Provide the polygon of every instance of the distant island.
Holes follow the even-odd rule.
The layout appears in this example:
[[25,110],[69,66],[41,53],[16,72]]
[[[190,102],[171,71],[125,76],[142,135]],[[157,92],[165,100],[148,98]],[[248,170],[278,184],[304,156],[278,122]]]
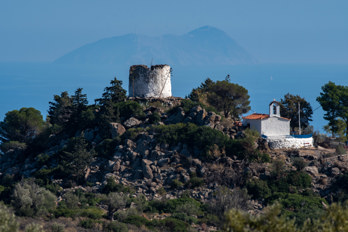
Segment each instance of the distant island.
[[64,64],[106,64],[110,65],[115,64],[123,64],[127,65],[153,62],[158,63],[167,63],[179,65],[222,65],[253,64],[257,60],[250,54],[225,32],[210,26],[204,26],[182,35],[166,35],[154,37],[135,34],[130,34],[102,39],[96,42],[85,45],[72,51],[56,60],[55,63]]

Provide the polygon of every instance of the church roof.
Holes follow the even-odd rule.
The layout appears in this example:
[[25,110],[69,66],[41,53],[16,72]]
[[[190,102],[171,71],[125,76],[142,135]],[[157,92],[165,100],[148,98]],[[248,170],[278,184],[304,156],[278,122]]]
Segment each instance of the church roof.
[[[253,114],[243,117],[243,119],[258,120],[260,120],[265,119],[271,117],[267,114],[253,113]],[[286,120],[290,120],[290,119],[283,117],[278,117]]]
[[251,119],[255,120],[258,119],[262,119],[269,118],[269,115],[267,114],[253,113],[253,114],[243,117],[243,119]]

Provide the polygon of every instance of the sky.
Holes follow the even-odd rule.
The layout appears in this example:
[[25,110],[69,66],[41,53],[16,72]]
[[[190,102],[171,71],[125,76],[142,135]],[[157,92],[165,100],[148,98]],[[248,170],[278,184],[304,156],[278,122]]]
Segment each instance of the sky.
[[233,38],[261,63],[331,63],[348,64],[348,0],[342,0],[231,0],[184,0],[169,1],[145,0],[62,0],[58,1],[36,0],[0,0],[0,62],[50,62],[71,51],[84,45],[104,38],[132,33],[154,36],[166,34],[183,34],[199,27],[207,25],[216,27],[224,31]]

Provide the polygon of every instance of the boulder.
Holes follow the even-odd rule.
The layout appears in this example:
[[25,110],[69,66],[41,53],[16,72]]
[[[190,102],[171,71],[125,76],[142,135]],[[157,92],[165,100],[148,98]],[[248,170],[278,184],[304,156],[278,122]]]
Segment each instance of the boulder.
[[142,122],[139,120],[133,117],[132,117],[128,119],[123,123],[126,128],[129,128],[137,126],[141,124]]
[[319,175],[318,168],[315,166],[307,166],[306,168],[305,166],[305,171],[306,171],[311,175],[314,177],[318,177]]
[[110,130],[112,137],[113,138],[123,135],[126,131],[126,130],[122,124],[113,122],[111,123],[110,124]]

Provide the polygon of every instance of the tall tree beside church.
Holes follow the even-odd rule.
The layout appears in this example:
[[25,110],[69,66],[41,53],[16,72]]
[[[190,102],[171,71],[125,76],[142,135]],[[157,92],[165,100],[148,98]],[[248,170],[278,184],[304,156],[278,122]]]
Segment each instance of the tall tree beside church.
[[334,134],[339,133],[342,129],[342,121],[344,125],[344,132],[346,137],[348,138],[348,86],[338,85],[330,81],[322,87],[322,91],[317,99],[325,112],[324,119],[329,121],[328,126],[330,131]]
[[299,126],[299,110],[298,106],[300,105],[300,116],[301,128],[303,129],[307,128],[312,120],[313,111],[311,106],[309,102],[308,102],[303,98],[298,95],[293,95],[289,93],[284,96],[284,99],[281,99],[281,105],[280,110],[281,116],[291,119],[290,124],[291,130],[294,131],[296,127],[297,129]]
[[191,100],[198,101],[202,102],[203,104],[207,104],[214,107],[218,111],[222,112],[225,117],[239,118],[240,115],[246,113],[250,110],[250,104],[248,92],[245,88],[237,84],[231,83],[228,75],[225,80],[215,82],[208,78],[201,86],[193,90],[189,96]]

